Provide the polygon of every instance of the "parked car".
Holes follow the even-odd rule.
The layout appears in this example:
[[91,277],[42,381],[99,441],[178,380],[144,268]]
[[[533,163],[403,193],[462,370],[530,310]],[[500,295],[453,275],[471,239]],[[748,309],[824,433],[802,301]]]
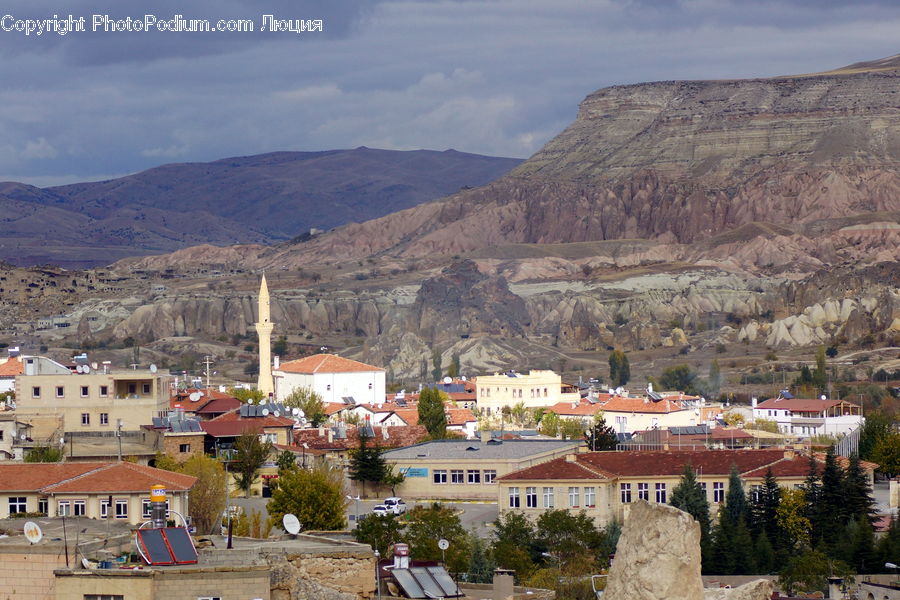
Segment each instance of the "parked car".
[[373,507],[372,513],[379,516],[385,516],[389,514],[393,514],[393,512],[388,509],[384,504],[380,504]]
[[389,497],[384,500],[383,504],[390,513],[398,515],[407,512],[407,506],[403,499],[399,497]]

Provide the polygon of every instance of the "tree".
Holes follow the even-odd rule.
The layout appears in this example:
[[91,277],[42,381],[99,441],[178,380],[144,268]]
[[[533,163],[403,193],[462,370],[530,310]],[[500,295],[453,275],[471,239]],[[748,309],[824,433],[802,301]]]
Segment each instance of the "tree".
[[278,467],[279,473],[280,474],[284,471],[297,468],[297,458],[295,454],[289,450],[285,450],[279,454],[276,462]]
[[805,494],[806,506],[805,515],[810,523],[810,542],[811,546],[816,547],[822,537],[822,508],[821,504],[822,490],[818,475],[818,463],[811,454],[809,457],[809,470],[803,486]]
[[822,552],[815,550],[807,550],[807,551],[790,559],[785,569],[779,573],[779,585],[787,594],[792,596],[799,592],[827,591],[827,578],[834,576],[852,580],[852,572],[848,565],[842,561],[832,560]]
[[238,487],[245,491],[245,497],[249,497],[251,488],[257,477],[258,471],[266,462],[273,446],[270,441],[263,442],[258,434],[248,432],[241,435],[234,441],[234,457],[232,461],[230,471],[234,474]]
[[789,548],[794,549],[808,543],[811,523],[806,514],[806,503],[805,492],[801,489],[785,489],[781,491],[781,498],[776,510],[776,518],[778,525],[788,539]]
[[900,473],[900,434],[892,433],[880,439],[879,439],[870,455],[871,460],[879,465],[878,471],[892,477]]
[[626,385],[630,378],[630,366],[628,357],[622,350],[613,350],[610,354],[608,360],[610,371],[610,385],[617,387]]
[[736,465],[732,464],[729,476],[728,488],[725,505],[722,512],[722,518],[727,520],[732,525],[736,525],[741,520],[746,521],[749,509],[743,487],[743,483],[741,479]]
[[322,396],[311,388],[305,386],[296,388],[283,400],[283,404],[289,408],[299,408],[313,427],[318,427],[328,419],[325,411],[325,407]]
[[290,470],[279,477],[279,483],[267,507],[272,523],[280,524],[285,514],[295,514],[305,530],[343,530],[346,526],[345,510],[348,502],[345,496],[342,470],[325,465],[320,465],[310,470],[300,469]]
[[[459,573],[468,571],[470,551],[468,536],[456,511],[449,507],[436,502],[428,507],[419,504],[409,512],[409,521],[406,538],[410,546],[411,557],[420,560],[441,560],[445,556],[447,566],[450,571]],[[451,544],[444,553],[437,547],[439,539],[445,539]]]
[[539,544],[534,524],[522,513],[508,512],[499,516],[493,523],[492,542],[491,547],[494,558],[500,567],[513,570],[520,581],[526,578],[534,569],[536,563],[540,562],[543,547]]
[[493,572],[496,567],[485,546],[485,544],[474,531],[469,534],[469,545],[471,549],[471,558],[467,581],[473,583],[492,583]]
[[684,511],[691,515],[700,525],[701,537],[701,555],[707,559],[710,555],[710,526],[709,505],[706,495],[696,478],[696,474],[691,465],[685,465],[680,482],[673,490],[670,501],[671,505]]
[[362,484],[363,494],[365,496],[365,483],[369,482],[377,484],[384,480],[386,473],[386,462],[382,455],[382,450],[377,446],[368,446],[369,436],[360,433],[358,447],[350,452],[349,478]]
[[380,483],[390,487],[392,496],[396,496],[395,488],[404,482],[406,478],[402,472],[395,471],[395,464],[386,464],[384,475]]
[[845,512],[843,475],[835,457],[833,447],[829,447],[826,453],[825,463],[822,473],[821,499],[820,504],[822,537],[830,547],[837,543],[843,529]]
[[228,393],[233,397],[246,404],[249,400],[258,401],[264,398],[265,394],[261,391],[257,389],[235,388],[228,388]]
[[196,526],[198,534],[210,534],[215,532],[220,525],[220,519],[226,504],[226,475],[224,467],[221,462],[203,454],[193,454],[179,469],[181,473],[197,477],[197,481],[189,492],[189,504],[192,523]]
[[24,462],[29,463],[52,463],[61,462],[64,457],[64,450],[58,446],[44,445],[36,445],[25,453],[24,458]]
[[438,382],[441,378],[442,370],[442,359],[441,354],[436,348],[432,352],[432,363],[433,367],[432,372],[432,381]]
[[450,365],[449,365],[447,373],[449,377],[454,378],[459,376],[461,371],[460,357],[458,353],[454,353],[452,356]]
[[588,565],[595,568],[604,541],[603,534],[585,512],[573,513],[565,509],[545,510],[536,521],[536,533],[539,542],[557,562],[562,571],[572,574],[584,574],[576,566]]
[[277,356],[283,356],[287,355],[288,345],[286,336],[282,335],[273,343],[272,350],[273,354]]
[[556,437],[559,433],[560,423],[561,425],[561,419],[557,413],[550,411],[545,413],[540,420],[539,431],[542,435],[553,437]]
[[705,387],[707,395],[713,398],[718,396],[721,388],[722,380],[721,370],[717,359],[714,359],[711,364],[708,377],[707,384]]
[[843,482],[846,518],[850,520],[864,519],[870,524],[874,523],[876,510],[875,503],[869,483],[868,477],[862,468],[858,456],[854,454],[849,459]]
[[447,428],[447,422],[444,402],[440,391],[434,388],[424,387],[420,393],[417,407],[418,411],[419,422],[425,427],[431,439],[443,439],[447,437],[446,426]]
[[353,531],[354,537],[357,542],[369,544],[373,549],[378,551],[384,557],[388,556],[389,545],[404,539],[406,523],[396,515],[392,514],[381,515],[370,514],[361,518]]
[[568,419],[561,419],[559,426],[559,434],[562,439],[583,439],[585,436],[585,424],[583,420],[579,419]]
[[873,458],[874,451],[880,441],[894,433],[893,424],[895,416],[878,411],[873,411],[866,416],[865,421],[860,431],[858,451],[861,458],[865,460],[871,460],[875,462],[880,462]]
[[828,381],[827,375],[825,345],[821,345],[817,348],[816,355],[816,368],[813,374],[814,383],[820,391],[824,391],[826,389]]
[[696,373],[686,364],[681,364],[664,369],[658,380],[662,389],[683,391],[689,394],[695,394],[697,391],[695,387]]
[[777,509],[780,502],[781,490],[770,468],[768,468],[764,479],[763,484],[751,492],[750,512],[752,528],[758,535],[765,532],[769,542],[775,547],[781,549],[781,543],[782,533],[777,520]]
[[587,430],[585,440],[587,446],[590,450],[594,451],[615,450],[618,444],[618,438],[614,429],[606,424],[605,418],[598,412],[594,419],[592,426]]

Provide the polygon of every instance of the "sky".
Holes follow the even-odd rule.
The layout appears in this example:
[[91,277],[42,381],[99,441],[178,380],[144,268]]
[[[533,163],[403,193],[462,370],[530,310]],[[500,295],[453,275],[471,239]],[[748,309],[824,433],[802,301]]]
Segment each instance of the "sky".
[[[403,150],[425,148],[524,158],[531,155],[575,118],[579,102],[592,91],[606,86],[660,80],[764,77],[820,71],[900,53],[900,3],[895,0],[621,0],[158,0],[30,0],[6,1],[0,12],[0,178],[43,186],[116,177],[167,163],[204,161],[283,150],[312,151],[363,146]],[[187,20],[246,21],[254,31],[191,32],[158,30],[176,22],[176,14]],[[76,24],[83,17],[85,31],[26,33],[32,22],[71,16]],[[322,31],[284,31],[299,21],[322,21]],[[105,24],[128,19],[119,32]],[[157,21],[148,31],[137,30],[150,18]],[[272,32],[271,14],[282,30]]]

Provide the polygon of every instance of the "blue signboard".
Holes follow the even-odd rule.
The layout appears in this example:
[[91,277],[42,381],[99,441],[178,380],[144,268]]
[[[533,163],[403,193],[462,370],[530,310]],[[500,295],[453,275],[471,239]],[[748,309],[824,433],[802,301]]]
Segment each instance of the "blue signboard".
[[428,468],[417,468],[407,467],[400,469],[400,473],[407,477],[428,477]]

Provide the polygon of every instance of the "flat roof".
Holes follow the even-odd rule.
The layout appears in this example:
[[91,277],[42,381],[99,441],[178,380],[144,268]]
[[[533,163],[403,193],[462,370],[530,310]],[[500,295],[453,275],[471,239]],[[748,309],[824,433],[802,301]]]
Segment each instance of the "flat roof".
[[468,440],[450,439],[430,441],[403,448],[388,451],[383,454],[385,458],[394,460],[403,459],[504,459],[523,458],[553,451],[559,451],[584,445],[583,440],[503,440],[500,444],[495,440],[484,444],[479,440]]

